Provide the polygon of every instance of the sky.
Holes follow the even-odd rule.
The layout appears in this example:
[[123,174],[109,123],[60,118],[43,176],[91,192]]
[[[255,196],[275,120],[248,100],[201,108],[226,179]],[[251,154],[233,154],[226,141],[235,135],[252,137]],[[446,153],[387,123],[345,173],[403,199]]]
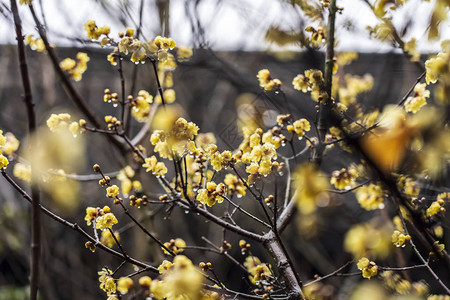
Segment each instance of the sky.
[[[287,29],[297,29],[301,23],[301,13],[286,1],[278,0],[202,0],[196,8],[195,1],[181,0],[170,0],[170,18],[171,36],[179,45],[192,46],[193,37],[191,21],[188,15],[197,14],[200,26],[204,31],[205,42],[214,50],[244,50],[248,51],[283,50],[299,50],[297,46],[293,46],[281,48],[266,41],[264,37],[267,28],[274,25]],[[124,30],[124,26],[117,18],[116,12],[123,6],[127,6],[126,25],[130,27],[137,27],[139,0],[104,0],[112,12],[106,12],[101,5],[92,0],[33,0],[40,16],[40,2],[44,10],[51,42],[60,46],[74,46],[73,38],[85,39],[83,25],[87,20],[92,19],[99,25],[110,25],[113,34]],[[373,26],[380,23],[362,0],[337,0],[338,6],[344,7],[343,13],[337,16],[338,39],[339,43],[337,49],[341,51],[378,52],[392,51],[392,46],[388,43],[383,43],[368,37],[366,26]],[[409,0],[406,5],[396,12],[393,22],[400,29],[409,19],[413,20],[404,40],[414,37],[418,40],[418,50],[423,53],[440,51],[440,41],[430,43],[427,39],[426,31],[434,1]],[[144,23],[143,34],[148,40],[159,33],[159,19],[154,4],[156,0],[144,0],[145,4],[143,23]],[[15,43],[11,21],[4,16],[9,14],[4,8],[9,6],[9,0],[1,0],[4,15],[0,15],[0,43]],[[20,12],[24,25],[24,33],[37,35],[28,9],[21,5]],[[440,25],[441,33],[441,40],[450,38],[450,21]],[[351,31],[342,28],[351,26],[356,29]],[[196,22],[193,28],[199,29]]]

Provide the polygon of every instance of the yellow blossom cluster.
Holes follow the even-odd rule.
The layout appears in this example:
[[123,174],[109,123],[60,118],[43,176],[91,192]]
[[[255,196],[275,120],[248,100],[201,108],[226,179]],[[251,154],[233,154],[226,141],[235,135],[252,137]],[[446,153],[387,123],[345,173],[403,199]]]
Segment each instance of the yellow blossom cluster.
[[369,259],[365,257],[364,257],[360,259],[357,264],[358,269],[362,271],[362,276],[365,278],[369,279],[372,277],[376,276],[378,273],[378,267],[375,262],[371,261],[369,261]]
[[188,122],[183,118],[178,118],[172,126],[170,131],[156,130],[152,133],[150,140],[154,146],[154,151],[159,153],[160,157],[165,158],[174,159],[174,157],[178,159],[185,154],[194,154],[198,151],[195,146],[194,138],[198,133],[199,128],[194,122]]
[[404,44],[404,51],[410,55],[411,56],[411,60],[412,62],[416,62],[420,61],[420,54],[417,50],[417,41],[415,38],[411,38],[409,41]]
[[163,162],[158,162],[156,156],[153,155],[153,156],[146,158],[143,167],[146,168],[146,172],[153,172],[151,173],[158,177],[163,177],[168,172],[167,168]]
[[48,128],[53,132],[60,132],[65,129],[68,128],[68,129],[72,134],[75,138],[79,133],[84,133],[85,129],[83,129],[84,126],[86,122],[82,119],[79,120],[79,122],[74,121],[70,122],[71,120],[71,115],[67,113],[62,113],[60,114],[51,114],[51,116],[47,119],[46,123]]
[[[166,248],[170,249],[173,253],[178,254],[184,251],[185,246],[186,248],[186,243],[183,239],[179,238],[175,238],[177,239],[172,239],[168,242],[165,242],[164,245]],[[169,254],[169,253],[166,249],[162,248],[165,254]]]
[[437,101],[445,105],[450,103],[450,40],[446,40],[441,43],[442,51],[436,56],[426,61],[425,65],[426,67],[426,80],[427,84],[434,83],[439,79],[439,83],[436,88],[435,97]]
[[258,177],[269,175],[272,171],[279,170],[282,166],[277,160],[277,154],[276,150],[281,144],[285,137],[281,135],[280,130],[275,128],[264,133],[262,129],[258,128],[254,131],[249,130],[246,126],[243,129],[244,138],[239,147],[240,153],[239,159],[242,163],[247,164],[246,171],[249,175],[248,180],[248,184],[253,184]]
[[118,172],[120,173],[117,175],[117,179],[121,182],[121,186],[120,188],[124,196],[129,195],[132,190],[139,191],[142,189],[142,185],[140,181],[136,180],[132,180],[135,175],[135,171],[129,166],[127,166]]
[[104,206],[103,208],[99,208],[89,207],[86,208],[86,212],[85,221],[86,221],[88,226],[89,226],[93,223],[95,223],[96,227],[96,229],[102,229],[109,228],[111,229],[113,225],[118,223],[117,219],[116,218],[108,206]]
[[385,22],[379,24],[374,27],[373,28],[369,26],[367,27],[371,36],[373,36],[378,39],[382,41],[384,41],[391,37],[393,30],[392,25],[389,24]]
[[295,134],[299,137],[297,138],[302,138],[305,134],[305,130],[306,132],[310,131],[311,127],[309,121],[303,118],[293,122],[293,123],[286,126],[286,129],[290,132],[295,132]]
[[434,83],[436,83],[441,74],[444,74],[448,72],[448,64],[450,57],[450,51],[445,51],[445,49],[444,48],[444,52],[439,52],[436,56],[429,59],[425,62],[426,71],[426,75],[425,79],[427,84]]
[[229,191],[231,195],[236,194],[238,198],[245,196],[246,192],[246,189],[242,181],[240,181],[236,175],[230,174],[226,174],[224,181],[224,182],[227,186],[228,191]]
[[315,69],[305,70],[304,75],[300,74],[295,77],[292,82],[294,89],[304,92],[311,91],[311,95],[312,99],[316,101],[320,101],[328,99],[328,96],[325,90],[323,75],[321,71]]
[[183,62],[187,61],[193,56],[193,52],[192,48],[184,47],[181,46],[177,47],[177,59],[179,62]]
[[[115,244],[115,240],[110,231],[109,230],[105,230],[101,232],[100,242],[105,245],[111,248]],[[119,232],[114,232],[114,235],[117,240],[120,241],[120,236]]]
[[428,207],[426,211],[426,215],[429,217],[439,213],[440,212],[444,212],[446,211],[444,207],[445,203],[449,201],[450,197],[450,193],[448,192],[443,192],[445,193],[441,193],[437,196],[436,201],[432,202],[432,204]]
[[19,0],[19,3],[23,5],[30,5],[32,1],[33,0]]
[[206,153],[209,158],[211,165],[214,169],[215,171],[219,171],[229,166],[230,162],[231,162],[233,157],[231,151],[226,150],[221,153],[218,149],[218,147],[214,144],[210,144],[206,149],[205,153]]
[[266,91],[272,91],[272,90],[276,91],[280,89],[282,84],[282,82],[278,79],[273,79],[270,74],[270,71],[267,69],[263,69],[258,72],[257,77],[259,81],[260,86]]
[[351,166],[348,170],[345,167],[340,170],[333,171],[331,175],[330,183],[334,185],[336,189],[342,190],[345,189],[350,189],[355,182],[358,176],[358,174],[357,170],[355,166]]
[[109,297],[112,293],[116,293],[116,284],[114,279],[112,276],[113,272],[107,268],[102,268],[102,270],[98,272],[100,285],[100,289],[101,289],[106,292]]
[[397,184],[399,188],[404,190],[405,194],[415,197],[419,195],[420,189],[417,183],[414,179],[410,177],[400,176],[397,181]]
[[152,108],[151,104],[153,103],[153,96],[148,92],[144,90],[140,90],[137,97],[133,99],[132,100],[130,104],[132,108],[131,112],[133,117],[139,122],[145,122],[149,120],[150,113]]
[[214,204],[223,202],[223,197],[226,193],[226,185],[222,183],[218,184],[212,181],[211,181],[206,184],[206,188],[204,189],[199,189],[196,198],[196,200],[200,202],[209,206],[213,206]]
[[173,263],[167,260],[165,260],[158,266],[158,270],[160,274],[163,274],[173,266]]
[[30,49],[34,51],[41,52],[46,52],[45,44],[41,38],[35,38],[31,35],[27,35],[25,39],[25,45],[29,45]]
[[[346,106],[348,106],[355,103],[358,95],[371,90],[373,86],[374,80],[373,76],[369,74],[366,74],[362,76],[353,75],[349,74],[345,74],[343,80],[343,84],[341,84],[340,79],[337,85],[337,94],[339,97],[340,102]],[[333,90],[333,96],[335,96],[336,90]]]
[[118,196],[120,190],[118,186],[116,185],[111,185],[113,186],[109,186],[106,188],[107,194],[105,195],[109,198],[113,198],[117,197],[117,194]]
[[154,40],[148,41],[143,42],[136,38],[133,38],[134,32],[127,30],[126,35],[121,37],[122,38],[118,44],[118,51],[126,55],[131,54],[131,61],[135,63],[144,63],[148,57],[156,58],[160,61],[164,61],[167,60],[169,55],[168,50],[172,50],[177,44],[170,38],[158,36]]
[[369,210],[381,209],[384,208],[384,191],[379,185],[375,184],[368,185],[364,185],[358,188],[355,193],[358,201],[362,208]]
[[316,30],[313,26],[309,26],[305,28],[306,33],[307,32],[310,32],[311,34],[310,41],[312,46],[314,47],[318,47],[325,44],[326,42],[326,30],[322,27],[324,26],[318,26],[318,28]]
[[414,90],[414,96],[412,96],[408,97],[404,104],[405,110],[408,112],[416,113],[417,112],[424,106],[427,104],[426,100],[430,95],[430,91],[426,89],[426,84],[424,83],[419,83],[415,85]]
[[388,255],[392,247],[391,239],[392,235],[392,229],[388,226],[379,227],[371,223],[364,223],[360,224],[357,224],[351,227],[346,234],[344,241],[344,247],[346,251],[351,253],[356,258],[369,255],[373,257],[384,258]]
[[3,148],[5,146],[6,142],[6,138],[7,137],[3,136],[3,132],[4,131],[0,130],[0,169],[5,168],[9,163],[8,159],[2,154]]
[[393,244],[397,247],[404,247],[405,245],[405,243],[409,242],[411,238],[410,235],[406,235],[403,233],[397,230],[396,229],[392,235],[392,240]]
[[169,300],[184,299],[204,299],[202,296],[202,292],[203,276],[200,270],[194,266],[192,262],[185,256],[181,255],[176,255],[173,261],[173,265],[165,271],[159,279],[151,281],[151,285],[150,289],[153,297],[159,300],[165,299]]
[[261,262],[261,261],[258,257],[254,256],[247,256],[245,260],[244,265],[249,273],[249,278],[252,283],[259,286],[259,282],[262,281],[267,280],[272,274],[271,270],[269,269],[270,265]]
[[134,283],[132,279],[128,277],[121,277],[117,282],[117,291],[121,293],[123,295],[128,293],[130,289],[132,289],[134,285]]
[[31,180],[31,165],[17,162],[14,166],[13,173],[13,175],[17,178],[18,178],[27,182],[30,182]]
[[294,174],[294,184],[299,190],[299,191],[295,200],[297,206],[301,213],[306,215],[314,213],[319,205],[324,206],[329,200],[328,194],[326,191],[329,187],[328,178],[318,170],[315,165],[307,163],[299,166]]
[[78,52],[76,56],[77,61],[74,60],[70,58],[66,58],[62,61],[60,63],[60,67],[62,70],[67,72],[72,79],[76,81],[80,81],[82,79],[82,75],[87,69],[87,64],[90,60],[89,56],[86,53],[82,52]]
[[102,34],[107,36],[110,32],[110,27],[108,26],[98,27],[95,22],[94,20],[90,20],[85,23],[85,29],[89,38],[94,40],[98,40]]
[[423,296],[427,295],[429,291],[429,287],[424,281],[412,282],[402,278],[399,274],[397,274],[392,271],[384,271],[381,276],[386,287],[397,293],[401,295],[414,295]]

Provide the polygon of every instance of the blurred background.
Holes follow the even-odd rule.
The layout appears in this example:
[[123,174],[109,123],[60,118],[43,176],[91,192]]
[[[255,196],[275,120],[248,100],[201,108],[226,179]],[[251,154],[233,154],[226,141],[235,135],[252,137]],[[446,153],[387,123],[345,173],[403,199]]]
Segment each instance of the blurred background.
[[[77,0],[33,0],[39,16],[44,21],[51,43],[55,44],[58,58],[75,57],[77,52],[86,52],[91,59],[82,80],[73,84],[98,116],[117,115],[118,109],[103,101],[103,89],[120,92],[120,73],[105,58],[111,52],[85,37],[84,23],[92,18],[100,26],[109,25],[113,36],[127,27],[140,28],[142,39],[152,39],[157,35],[171,36],[178,45],[194,48],[190,61],[180,63],[174,72],[175,106],[188,121],[196,122],[202,132],[215,132],[219,149],[236,149],[240,142],[240,124],[253,121],[264,130],[274,125],[276,114],[291,113],[296,118],[315,119],[315,104],[308,95],[294,90],[291,84],[292,78],[310,68],[324,69],[324,48],[305,46],[300,42],[310,21],[298,7],[289,1],[137,0]],[[342,0],[337,4],[344,9],[337,19],[338,52],[357,51],[359,57],[344,68],[346,73],[362,76],[369,73],[373,78],[373,89],[357,96],[366,111],[398,102],[411,87],[422,71],[388,41],[383,42],[370,36],[366,27],[376,25],[378,21],[364,1]],[[364,222],[378,229],[371,233],[378,238],[383,235],[384,222],[394,213],[388,209],[376,213],[363,211],[352,194],[333,196],[329,204],[322,208],[314,220],[296,218],[283,234],[302,279],[308,281],[316,274],[325,275],[351,260],[352,256],[343,247],[345,234],[353,225]],[[92,253],[84,247],[85,240],[78,234],[43,215],[42,220],[43,233],[41,299],[105,299],[105,294],[99,289],[97,272],[105,265],[113,269],[122,262],[100,251]],[[26,299],[29,269],[30,207],[4,179],[0,181],[0,299]],[[51,192],[43,193],[42,203],[85,229],[85,207],[111,205],[91,168],[96,162],[113,177],[125,166],[133,163],[130,157],[125,158],[100,134],[87,133],[83,137],[86,151],[75,172],[81,175],[81,188],[75,202],[68,206],[51,200]],[[0,130],[13,133],[21,141],[25,142],[27,124],[9,1],[1,0],[0,5],[0,82]],[[132,209],[132,213],[152,232],[164,242],[177,237],[183,238],[189,245],[207,246],[204,237],[220,246],[222,239],[222,229],[178,208],[171,209],[161,205],[150,205]],[[65,93],[48,57],[27,48],[27,55],[38,122],[43,127],[52,113],[70,112],[75,120],[82,117]],[[435,2],[411,0],[396,12],[393,22],[406,41],[415,36],[423,63],[430,54],[440,51],[439,41],[429,42],[426,31]],[[117,210],[119,224],[115,226],[129,255],[158,266],[163,258],[160,250]],[[194,262],[211,261],[220,277],[230,288],[247,292],[253,289],[245,274],[230,262],[212,253],[195,250],[184,251]],[[135,96],[143,88],[156,96],[157,89],[151,64],[136,65],[125,59],[124,66],[126,93]],[[348,299],[361,277],[331,278],[320,286],[324,299]],[[350,154],[334,149],[328,154],[322,170],[327,174],[346,166],[355,160]],[[265,68],[283,82],[283,93],[263,92],[256,78],[257,71]],[[397,249],[391,243],[383,260],[384,265],[395,265],[401,257],[407,265],[420,263],[409,249]],[[151,176],[140,170],[135,175],[144,185],[144,192],[150,196],[163,192]],[[430,283],[430,292],[442,292],[425,270],[418,269],[405,275],[414,282],[424,278]],[[25,35],[38,36],[28,8],[20,6]],[[233,246],[229,253],[241,262],[245,259],[238,246],[239,237],[228,232],[224,236]],[[267,252],[253,242],[252,253],[267,263],[273,263]],[[260,232],[263,228],[238,214],[236,220],[243,227]],[[263,212],[248,198],[242,198],[242,206],[263,218]],[[441,37],[450,37],[449,22],[440,24]],[[131,136],[135,135],[145,124],[133,122]],[[285,179],[279,178],[278,191],[286,188]],[[304,146],[304,141],[296,141],[294,148],[299,151]],[[121,269],[123,275],[133,271],[132,265]],[[446,266],[432,265],[440,275]],[[213,211],[222,215],[224,207],[215,207]],[[141,143],[150,150],[148,136]],[[349,266],[345,272],[356,272],[356,266]],[[267,192],[272,191],[271,182],[266,181]],[[432,189],[429,196],[435,196],[439,190]],[[17,180],[25,188],[27,183]],[[448,221],[443,228],[448,232]],[[308,159],[306,154],[298,160]],[[287,156],[290,149],[283,149]],[[64,170],[70,174],[76,170]]]

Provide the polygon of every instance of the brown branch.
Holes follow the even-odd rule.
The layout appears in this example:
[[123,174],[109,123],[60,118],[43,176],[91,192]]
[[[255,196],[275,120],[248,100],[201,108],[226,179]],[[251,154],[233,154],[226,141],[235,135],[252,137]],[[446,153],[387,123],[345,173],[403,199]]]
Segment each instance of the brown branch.
[[[39,186],[37,182],[32,181],[31,186],[31,192],[34,200],[32,204],[31,215],[31,256],[30,267],[31,271],[30,278],[30,299],[33,300],[37,299],[39,284],[40,256],[40,250],[41,246],[40,241],[40,212],[39,208],[40,202],[40,197]],[[16,37],[18,46],[18,52],[22,82],[24,90],[24,98],[28,119],[28,127],[30,136],[35,134],[37,126],[31,87],[26,57],[20,16],[19,16],[17,4],[15,0],[11,0],[11,10],[13,14],[16,33]],[[33,162],[31,169],[32,174],[36,169]]]
[[[75,105],[96,128],[103,128],[102,124],[84,100],[77,91],[72,84],[70,80],[61,68],[60,68],[58,59],[53,48],[50,45],[47,37],[46,32],[43,26],[40,22],[35,12],[32,4],[30,4],[29,7],[31,13],[38,30],[40,36],[44,44],[54,69],[60,78],[63,89]],[[123,143],[116,137],[111,135],[106,137],[123,153],[125,153],[125,149]]]
[[[140,261],[125,255],[110,248],[102,244],[97,244],[96,239],[87,233],[76,223],[72,223],[68,221],[57,215],[40,204],[39,203],[39,208],[43,213],[47,215],[54,220],[76,231],[93,243],[96,244],[96,247],[112,255],[127,261],[128,262],[137,266],[151,271],[156,274],[160,274],[159,273],[158,269],[152,266]],[[2,175],[28,202],[33,203],[33,199],[10,177],[6,173],[4,170],[0,170]]]

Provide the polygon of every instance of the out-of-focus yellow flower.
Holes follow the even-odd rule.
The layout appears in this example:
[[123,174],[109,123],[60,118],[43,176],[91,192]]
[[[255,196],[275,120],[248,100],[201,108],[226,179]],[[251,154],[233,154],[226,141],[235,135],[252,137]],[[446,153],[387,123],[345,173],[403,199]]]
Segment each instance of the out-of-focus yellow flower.
[[[101,232],[100,242],[103,244],[111,248],[112,247],[113,247],[115,243],[116,243],[114,238],[109,230],[105,230]],[[114,232],[114,235],[117,240],[120,241],[120,236],[118,232]]]
[[192,57],[193,53],[193,52],[192,48],[182,47],[178,46],[177,49],[177,60],[181,62],[187,61]]
[[132,279],[128,277],[122,277],[118,280],[117,285],[117,291],[118,291],[122,294],[127,294],[132,287],[133,287],[134,283]]
[[312,213],[316,211],[318,202],[328,201],[328,194],[326,191],[329,187],[328,179],[312,164],[304,164],[299,166],[295,172],[294,177],[294,186],[299,189],[299,191],[295,200],[298,208],[303,214],[308,214]]
[[175,48],[176,44],[174,40],[170,38],[158,36],[155,39],[155,44],[162,49],[167,51],[172,49]]
[[420,60],[420,54],[417,50],[417,41],[415,38],[411,38],[408,42],[406,42],[404,46],[404,50],[411,56],[411,61],[416,62]]
[[27,182],[30,182],[31,180],[31,166],[27,164],[21,163],[20,164],[19,162],[14,165],[13,174],[16,178],[18,178]]
[[52,114],[49,118],[46,123],[48,127],[52,132],[56,132],[62,129],[64,129],[68,127],[69,122],[71,118],[70,114],[66,113],[63,113],[59,114]]
[[139,278],[139,284],[140,286],[145,288],[148,289],[150,287],[152,279],[148,276],[143,276]]
[[[35,39],[32,35],[28,35],[25,39],[25,44],[29,46],[31,50],[39,52],[46,52],[45,44],[41,38],[37,38]],[[53,45],[52,47],[54,47]],[[31,0],[30,1],[31,3]]]
[[448,73],[448,63],[450,59],[450,52],[448,51],[439,53],[435,56],[429,59],[425,62],[426,71],[426,75],[425,79],[427,84],[434,83],[435,83],[442,74]]
[[[164,243],[164,246],[172,251],[173,253],[178,254],[184,251],[184,247],[186,247],[186,243],[183,239],[179,238],[175,239],[173,239],[168,242]],[[169,253],[166,249],[162,248],[165,254],[169,254]]]
[[374,225],[367,223],[363,223],[352,226],[346,234],[344,241],[344,247],[346,251],[351,253],[356,258],[364,256],[369,256],[381,258],[385,258],[389,253],[392,248],[391,239],[391,229],[387,227],[376,228]]
[[31,4],[32,0],[19,0],[19,3],[23,5],[27,5]]
[[423,106],[427,104],[425,99],[430,97],[430,91],[426,90],[426,84],[424,83],[418,83],[414,88],[414,96],[408,97],[404,104],[406,112],[410,112],[415,113],[419,111]]
[[366,185],[360,187],[355,191],[356,197],[359,203],[364,209],[369,210],[381,209],[384,208],[384,192],[382,188],[378,185],[374,184]]
[[202,273],[192,263],[188,258],[182,255],[178,255],[174,257],[173,266],[163,273],[161,280],[153,280],[151,283],[151,291],[154,297],[159,300],[165,299],[169,300],[182,299],[201,299],[203,278]]
[[32,180],[38,183],[43,191],[47,193],[54,206],[55,206],[62,212],[68,212],[77,207],[80,203],[78,195],[80,186],[78,181],[72,180],[66,180],[65,173],[75,173],[84,164],[85,154],[85,144],[82,137],[74,139],[71,133],[67,130],[58,130],[62,127],[67,126],[67,122],[63,119],[57,118],[56,127],[48,126],[56,131],[52,132],[45,128],[40,128],[30,139],[27,146],[23,148],[22,156],[29,161],[35,171],[32,174]]
[[254,284],[262,280],[267,280],[269,276],[273,275],[272,274],[267,264],[263,264],[258,257],[254,256],[248,256],[245,260],[244,265],[247,269],[250,274],[249,277],[250,281]]
[[159,265],[161,266],[158,266],[159,273],[162,274],[163,274],[173,266],[173,263],[169,261],[165,260]]
[[333,171],[331,176],[330,183],[334,185],[336,189],[349,189],[354,183],[358,175],[357,169],[355,167],[351,167],[347,170],[346,168],[342,168],[341,170]]

